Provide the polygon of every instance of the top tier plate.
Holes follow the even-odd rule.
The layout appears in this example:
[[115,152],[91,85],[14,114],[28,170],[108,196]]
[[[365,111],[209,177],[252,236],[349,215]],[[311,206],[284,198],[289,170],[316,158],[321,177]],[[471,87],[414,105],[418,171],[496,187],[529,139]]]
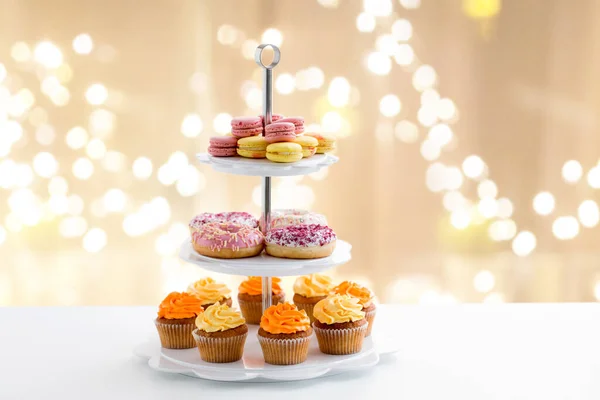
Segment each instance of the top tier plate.
[[239,175],[264,177],[269,176],[290,176],[305,175],[319,171],[322,167],[327,167],[337,162],[339,158],[330,154],[317,154],[311,157],[292,163],[277,163],[264,159],[254,159],[239,157],[214,157],[206,153],[199,153],[196,157],[200,163],[207,164],[211,166],[216,171]]

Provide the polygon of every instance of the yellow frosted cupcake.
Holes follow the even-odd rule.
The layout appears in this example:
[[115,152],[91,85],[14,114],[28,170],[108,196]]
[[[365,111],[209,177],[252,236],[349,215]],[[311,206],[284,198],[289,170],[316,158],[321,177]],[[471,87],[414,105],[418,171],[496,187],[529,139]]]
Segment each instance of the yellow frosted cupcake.
[[351,281],[344,281],[333,289],[333,292],[337,294],[346,294],[351,296],[357,298],[362,306],[362,311],[365,312],[365,318],[368,322],[368,326],[366,336],[371,334],[376,313],[376,306],[373,300],[373,294],[369,289]]
[[311,323],[314,323],[313,311],[314,305],[319,301],[327,297],[331,292],[334,286],[331,278],[325,275],[317,274],[310,274],[312,275],[301,276],[296,279],[293,286],[294,292],[293,302],[298,308],[298,309],[306,311]]
[[365,315],[357,298],[346,295],[332,295],[318,302],[314,308],[314,314],[315,320],[313,327],[316,334],[320,350],[325,354],[340,355],[354,354],[361,351],[363,342],[368,324],[365,319]]
[[219,283],[209,277],[201,279],[189,285],[187,292],[188,293],[199,299],[204,309],[218,302],[221,304],[225,304],[230,307],[232,306],[231,291],[225,284]]
[[197,329],[193,330],[193,335],[199,350],[202,360],[213,363],[226,363],[238,361],[242,358],[244,346],[248,331],[248,328],[244,319],[239,312],[224,304],[218,302],[206,308],[204,312],[197,317],[195,322]]
[[[242,313],[248,324],[260,324],[262,313],[262,278],[259,276],[250,276],[247,280],[243,281],[238,288],[238,302]],[[285,301],[285,294],[279,284],[281,279],[277,277],[272,277],[272,304],[275,305]]]
[[187,293],[172,292],[163,300],[159,306],[158,314],[155,323],[161,342],[162,347],[170,349],[182,349],[193,348],[195,345],[192,333],[194,329],[194,323],[197,316],[202,314],[203,310],[200,301],[195,297]]
[[266,363],[277,365],[292,365],[301,363],[305,361],[307,357],[310,339],[312,332],[309,318],[304,310],[298,310],[296,306],[289,303],[281,303],[267,308],[262,316],[258,333],[258,337],[264,357]]

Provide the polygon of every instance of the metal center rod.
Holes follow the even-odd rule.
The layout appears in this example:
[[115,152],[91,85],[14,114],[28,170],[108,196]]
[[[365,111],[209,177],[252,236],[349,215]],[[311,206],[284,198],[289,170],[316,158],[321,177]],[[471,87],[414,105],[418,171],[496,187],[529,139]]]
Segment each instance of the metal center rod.
[[[280,57],[280,52],[276,45],[262,44],[257,47],[255,54],[255,62],[263,68],[263,102],[262,106],[263,128],[271,123],[272,119],[272,88],[273,84],[272,73],[272,69],[279,63]],[[262,211],[263,233],[266,235],[270,227],[271,215],[271,177],[265,176],[262,180]],[[263,312],[272,305],[272,279],[268,276],[262,276],[262,308]],[[262,51],[267,47],[272,47],[273,51],[273,60],[270,65],[265,65],[262,61]]]

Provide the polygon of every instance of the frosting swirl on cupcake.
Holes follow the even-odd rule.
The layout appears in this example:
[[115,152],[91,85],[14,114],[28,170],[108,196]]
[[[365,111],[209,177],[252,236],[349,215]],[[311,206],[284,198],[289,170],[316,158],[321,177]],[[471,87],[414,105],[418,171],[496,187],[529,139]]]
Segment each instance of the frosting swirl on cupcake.
[[[238,293],[244,293],[250,295],[262,295],[262,278],[259,276],[250,276],[247,280],[243,281],[240,285],[238,289]],[[277,277],[272,277],[272,294],[280,294],[282,290],[279,284],[281,279]]]
[[223,331],[235,328],[241,325],[245,324],[245,320],[238,311],[235,310],[224,304],[218,302],[206,308],[202,314],[198,315],[195,322],[198,329],[207,332],[212,332]]
[[222,300],[230,298],[231,294],[231,290],[226,285],[221,283],[217,283],[214,279],[207,277],[208,278],[201,279],[189,285],[187,292],[200,300],[202,305],[212,304]]
[[336,294],[328,297],[318,302],[315,306],[313,312],[313,316],[320,322],[326,324],[353,322],[363,319],[366,315],[362,310],[362,306],[359,302],[359,299],[346,295],[340,295]]
[[296,279],[293,288],[295,293],[305,297],[312,297],[325,296],[329,295],[333,287],[332,279],[326,275],[318,274],[309,274],[311,275],[301,276]]
[[359,299],[359,303],[365,308],[369,307],[372,303],[373,295],[370,290],[354,282],[350,281],[344,281],[333,289],[334,293],[339,294],[346,294]]
[[298,310],[295,305],[288,303],[280,303],[266,309],[261,318],[260,327],[270,334],[292,334],[297,332],[310,330],[310,321],[305,311],[303,310]]
[[202,313],[202,309],[200,300],[193,296],[187,293],[171,292],[161,303],[159,306],[158,315],[159,318],[174,319],[185,319],[194,317]]

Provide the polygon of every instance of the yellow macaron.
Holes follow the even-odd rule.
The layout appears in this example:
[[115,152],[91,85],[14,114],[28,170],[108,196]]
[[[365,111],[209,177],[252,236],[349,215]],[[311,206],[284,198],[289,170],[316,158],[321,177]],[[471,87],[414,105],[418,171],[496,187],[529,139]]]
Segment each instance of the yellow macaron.
[[298,144],[302,146],[302,150],[303,158],[310,157],[316,153],[317,147],[319,143],[317,139],[313,137],[307,136],[299,136],[291,142]]
[[243,157],[250,158],[266,158],[266,149],[269,143],[267,143],[263,136],[251,136],[239,139],[237,143],[237,154]]
[[270,160],[276,162],[286,163],[299,161],[303,156],[302,151],[302,147],[300,144],[289,142],[279,142],[268,145],[266,151],[266,157]]
[[305,136],[312,137],[318,140],[318,145],[316,153],[321,154],[329,152],[335,149],[335,144],[336,138],[331,135],[320,133],[306,133]]

